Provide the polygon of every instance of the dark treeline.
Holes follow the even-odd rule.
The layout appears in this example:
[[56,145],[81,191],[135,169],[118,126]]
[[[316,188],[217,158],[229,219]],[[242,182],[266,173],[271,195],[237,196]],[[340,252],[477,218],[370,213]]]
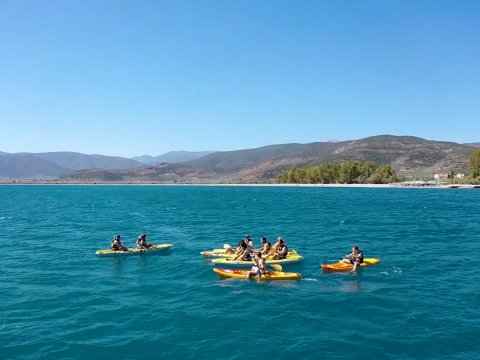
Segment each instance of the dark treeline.
[[472,171],[471,175],[473,179],[479,178],[480,176],[480,148],[476,150],[472,151],[469,161],[471,171]]
[[283,172],[278,175],[277,180],[280,183],[327,184],[339,183],[356,184],[383,184],[397,182],[397,178],[395,170],[389,165],[384,165],[378,166],[371,161],[367,161],[362,163],[357,161],[349,161],[341,164],[323,163],[319,166],[305,167],[292,166],[289,170]]

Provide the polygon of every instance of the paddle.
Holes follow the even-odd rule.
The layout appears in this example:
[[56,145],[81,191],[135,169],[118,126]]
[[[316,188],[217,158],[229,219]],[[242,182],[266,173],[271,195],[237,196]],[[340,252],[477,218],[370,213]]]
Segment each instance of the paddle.
[[283,269],[281,265],[277,264],[267,264],[267,266],[271,266],[273,268],[278,271],[282,271]]

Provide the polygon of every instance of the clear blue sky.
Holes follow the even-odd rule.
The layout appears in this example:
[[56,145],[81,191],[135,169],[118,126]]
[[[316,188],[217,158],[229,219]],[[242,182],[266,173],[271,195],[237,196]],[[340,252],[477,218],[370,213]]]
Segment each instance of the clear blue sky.
[[434,140],[462,142],[480,142],[480,1],[393,1],[322,0],[300,1],[224,1],[192,0],[152,1],[84,0],[52,1],[0,0],[0,152],[72,151],[131,157],[145,154],[158,155],[171,150],[234,150],[281,143],[356,139],[379,134],[412,135]]

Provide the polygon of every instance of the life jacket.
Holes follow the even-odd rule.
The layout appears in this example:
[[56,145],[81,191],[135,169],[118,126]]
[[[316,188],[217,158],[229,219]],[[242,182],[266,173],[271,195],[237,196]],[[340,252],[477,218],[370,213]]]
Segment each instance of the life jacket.
[[113,240],[111,244],[111,249],[114,250],[120,250],[122,247],[121,242],[117,240]]
[[[276,248],[277,256],[278,256],[282,259],[286,258],[286,257],[288,254],[288,247],[285,245],[278,245]],[[284,250],[285,248],[286,250],[285,254],[283,254]]]
[[363,263],[363,254],[360,250],[357,254],[352,254],[352,259],[357,262],[359,263]]

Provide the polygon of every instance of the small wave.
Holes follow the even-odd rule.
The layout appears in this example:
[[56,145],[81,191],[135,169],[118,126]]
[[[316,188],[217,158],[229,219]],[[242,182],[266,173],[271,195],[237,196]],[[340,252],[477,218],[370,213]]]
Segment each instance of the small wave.
[[318,279],[310,278],[303,278],[304,281],[318,281]]
[[393,269],[395,274],[396,273],[400,274],[402,273],[402,269],[394,266]]
[[388,276],[390,274],[387,272],[382,272],[380,273]]

